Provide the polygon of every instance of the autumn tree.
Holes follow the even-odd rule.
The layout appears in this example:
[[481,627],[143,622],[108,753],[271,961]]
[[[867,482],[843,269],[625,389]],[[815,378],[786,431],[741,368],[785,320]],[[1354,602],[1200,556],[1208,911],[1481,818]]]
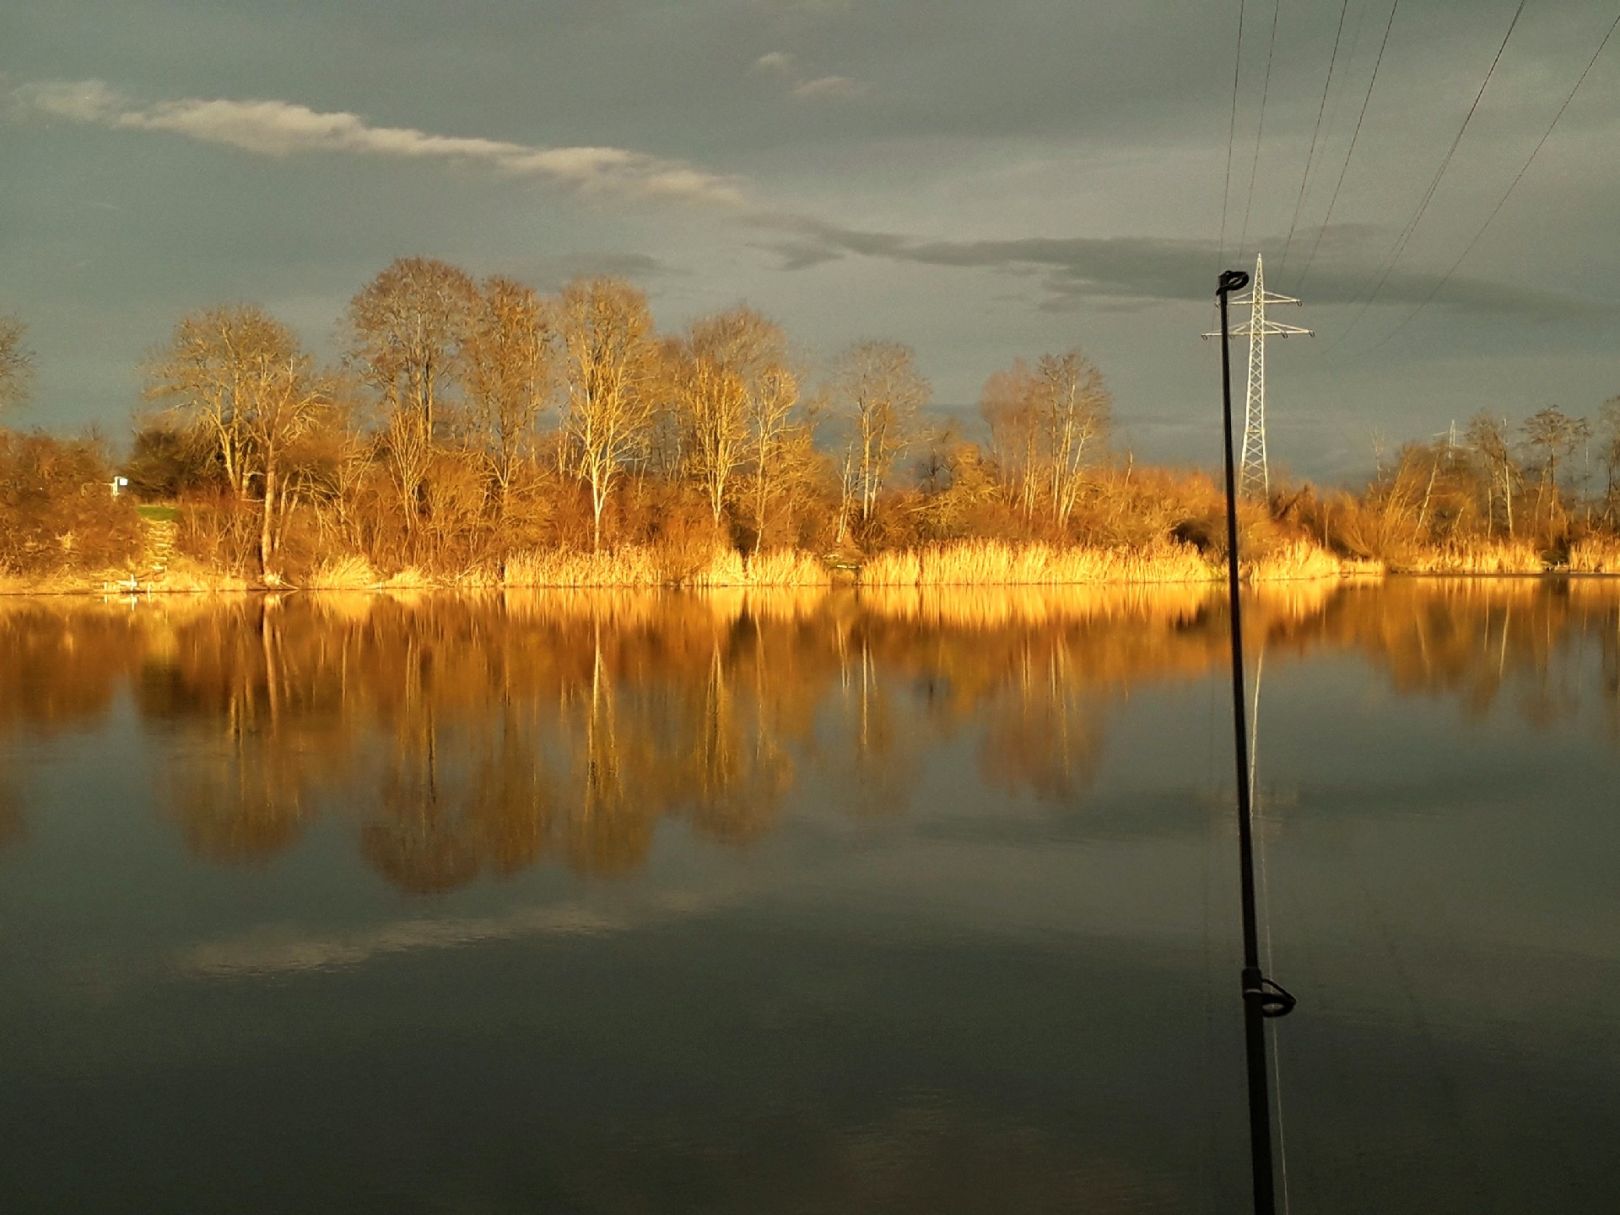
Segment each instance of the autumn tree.
[[27,402],[31,392],[34,372],[34,356],[25,344],[26,326],[14,317],[0,315],[0,412]]
[[352,299],[347,314],[350,360],[379,396],[385,418],[385,455],[405,512],[406,529],[413,530],[420,510],[420,499],[447,397],[457,383],[471,319],[477,309],[479,295],[473,280],[462,270],[439,260],[418,257],[395,260]]
[[531,288],[505,277],[488,277],[479,289],[464,340],[463,373],[467,397],[479,430],[499,522],[507,519],[513,485],[523,461],[531,455],[538,421],[549,403],[557,366],[552,310]]
[[980,412],[989,429],[992,455],[1010,499],[1027,521],[1033,516],[1039,480],[1039,451],[1041,428],[1036,402],[1038,383],[1023,360],[1018,358],[1008,368],[995,372],[987,379],[981,392]]
[[1573,417],[1554,406],[1548,406],[1527,418],[1521,428],[1526,444],[1540,465],[1542,474],[1538,490],[1536,507],[1539,518],[1546,509],[1550,523],[1552,515],[1562,511],[1557,477],[1559,461],[1569,456],[1591,437],[1591,427],[1585,420]]
[[1040,356],[1033,371],[1020,359],[989,377],[981,393],[980,410],[990,429],[992,448],[1011,499],[1027,521],[1033,519],[1040,503],[1053,527],[1063,530],[1072,516],[1082,485],[1084,463],[1097,441],[1107,432],[1112,400],[1098,368],[1076,349]]
[[1499,420],[1482,410],[1471,419],[1465,431],[1465,443],[1485,471],[1486,497],[1485,514],[1488,532],[1495,530],[1497,516],[1496,505],[1501,504],[1504,533],[1510,537],[1514,534],[1514,494],[1520,475],[1512,450],[1505,420]]
[[1066,527],[1080,492],[1084,462],[1091,447],[1106,431],[1111,411],[1111,396],[1104,383],[1100,370],[1075,348],[1060,354],[1040,356],[1036,370],[1038,411],[1044,433],[1048,493],[1053,523],[1060,529]]
[[910,427],[919,409],[927,403],[932,389],[916,367],[913,352],[905,345],[883,341],[866,341],[854,346],[841,357],[836,378],[837,389],[851,423],[850,447],[845,460],[846,496],[856,499],[861,523],[870,522],[878,496],[910,439]]
[[1604,518],[1612,525],[1615,521],[1615,513],[1620,504],[1620,395],[1609,399],[1601,406],[1596,434],[1599,447],[1599,456],[1606,475],[1604,497]]
[[763,368],[748,399],[746,413],[749,446],[753,465],[752,521],[754,533],[753,548],[758,553],[767,530],[772,501],[783,497],[785,489],[793,482],[794,473],[806,467],[806,457],[813,449],[813,419],[795,423],[793,419],[800,397],[799,377],[783,360],[769,363]]
[[739,307],[696,321],[676,349],[675,403],[682,434],[680,447],[688,472],[702,488],[714,523],[718,526],[736,473],[751,460],[755,471],[754,519],[757,545],[771,483],[793,407],[797,402],[797,381],[786,365],[785,337],[778,326],[751,309]]
[[561,457],[565,470],[579,476],[590,492],[593,549],[601,547],[602,515],[615,481],[644,448],[657,401],[649,383],[656,350],[651,319],[644,293],[614,278],[591,278],[572,281],[562,291],[557,320],[563,363],[561,376],[564,387]]
[[168,344],[148,364],[146,397],[173,406],[185,425],[208,441],[219,460],[227,483],[237,501],[250,498],[256,486],[260,511],[258,551],[262,573],[273,573],[273,558],[291,500],[286,487],[290,449],[316,424],[328,398],[292,330],[255,305],[241,305],[207,310],[181,318]]

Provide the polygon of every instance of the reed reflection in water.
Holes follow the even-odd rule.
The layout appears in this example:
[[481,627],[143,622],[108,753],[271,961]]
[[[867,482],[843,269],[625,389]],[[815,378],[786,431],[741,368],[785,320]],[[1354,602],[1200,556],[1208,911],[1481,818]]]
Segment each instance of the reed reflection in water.
[[[1242,1208],[1245,1171],[1224,605],[1206,587],[1071,590],[329,596],[116,602],[0,599],[0,1124],[6,1209],[898,1211],[1224,1211]],[[1605,581],[1392,582],[1296,584],[1258,589],[1246,620],[1260,656],[1261,821],[1277,973],[1304,1001],[1281,1035],[1292,1200],[1315,1212],[1525,1211],[1553,1191],[1562,1210],[1610,1210],[1620,987],[1611,855],[1620,847],[1620,587]]]

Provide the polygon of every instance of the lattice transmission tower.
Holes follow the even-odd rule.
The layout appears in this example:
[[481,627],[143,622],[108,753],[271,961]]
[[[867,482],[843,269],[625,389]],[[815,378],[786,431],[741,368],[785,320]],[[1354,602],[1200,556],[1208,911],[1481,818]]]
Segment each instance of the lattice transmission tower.
[[[1239,496],[1265,499],[1269,497],[1269,480],[1265,426],[1265,339],[1269,337],[1315,336],[1312,330],[1268,320],[1266,306],[1277,304],[1301,305],[1302,300],[1266,291],[1264,286],[1263,258],[1258,255],[1250,290],[1246,296],[1235,298],[1233,304],[1250,304],[1250,319],[1231,327],[1229,336],[1250,338],[1244,432],[1238,481]],[[1218,332],[1201,335],[1207,339],[1222,336]]]

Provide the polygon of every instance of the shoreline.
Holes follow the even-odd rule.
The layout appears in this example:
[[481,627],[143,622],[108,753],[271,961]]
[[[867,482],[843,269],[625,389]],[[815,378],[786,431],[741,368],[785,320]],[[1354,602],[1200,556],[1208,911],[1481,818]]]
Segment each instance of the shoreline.
[[[1215,573],[1205,577],[1057,581],[865,582],[849,576],[796,584],[646,582],[588,582],[518,583],[447,578],[346,585],[249,582],[240,578],[224,578],[220,585],[165,585],[159,582],[129,586],[117,581],[93,580],[0,586],[0,599],[44,598],[118,600],[246,597],[286,595],[490,594],[516,592],[663,592],[699,595],[710,592],[886,591],[969,591],[1164,590],[1194,587],[1222,588],[1224,579]],[[1350,571],[1263,577],[1244,576],[1245,588],[1311,584],[1401,581],[1465,582],[1620,582],[1620,573],[1604,571],[1574,571],[1565,569],[1536,572],[1368,571]]]

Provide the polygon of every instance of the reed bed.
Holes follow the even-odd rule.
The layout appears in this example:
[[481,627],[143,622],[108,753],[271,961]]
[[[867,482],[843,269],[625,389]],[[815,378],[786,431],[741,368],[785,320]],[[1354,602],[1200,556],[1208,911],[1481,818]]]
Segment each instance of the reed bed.
[[384,579],[363,556],[347,556],[323,561],[302,582],[308,589],[329,590],[358,590],[369,589],[381,585]]
[[1620,540],[1603,537],[1589,537],[1573,543],[1569,551],[1568,568],[1571,573],[1603,574],[1620,574]]
[[874,554],[860,569],[859,581],[862,586],[1001,586],[1176,582],[1209,582],[1216,572],[1195,548],[1167,542],[1139,550],[1083,548],[1061,549],[1042,543],[1015,545],[989,540],[971,540]]
[[1420,553],[1399,562],[1396,566],[1399,572],[1430,575],[1528,575],[1545,573],[1549,565],[1539,550],[1526,542],[1502,542],[1488,545],[1443,549]]
[[605,588],[662,587],[667,581],[664,565],[652,549],[637,546],[602,552],[589,552],[565,550],[537,550],[512,556],[504,563],[503,582],[506,587]]
[[[1308,541],[1296,540],[1243,564],[1243,578],[1255,582],[1336,578],[1352,571],[1346,568],[1347,563],[1337,556]],[[1358,561],[1354,573],[1380,574],[1384,571],[1381,563]]]
[[708,563],[685,580],[684,585],[701,588],[716,587],[769,587],[784,588],[828,585],[831,581],[830,570],[811,554],[796,550],[781,549],[745,556],[733,549],[719,549]]
[[507,560],[503,578],[506,587],[690,587],[694,588],[826,586],[832,579],[828,569],[811,554],[792,550],[779,550],[748,556],[731,549],[717,549],[703,565],[686,572],[674,572],[653,548],[627,547],[608,552],[539,551],[519,554]]

